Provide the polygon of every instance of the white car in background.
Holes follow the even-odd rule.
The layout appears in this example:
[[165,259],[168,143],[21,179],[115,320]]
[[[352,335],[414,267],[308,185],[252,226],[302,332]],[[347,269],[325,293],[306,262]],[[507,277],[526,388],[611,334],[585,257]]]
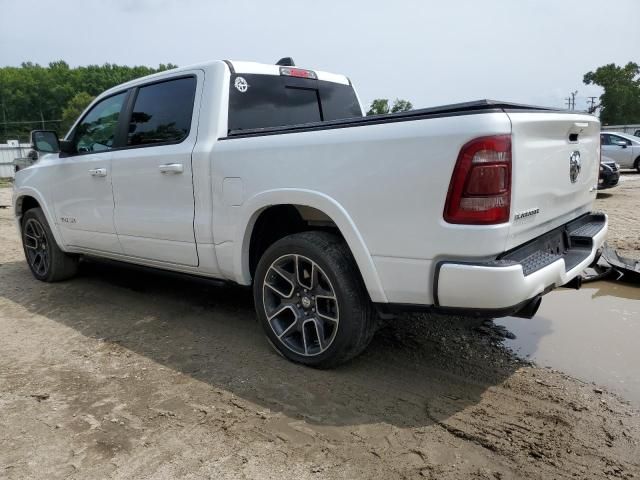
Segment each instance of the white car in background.
[[640,138],[628,134],[617,132],[601,132],[601,141],[602,155],[608,157],[618,163],[622,169],[627,169],[634,168],[640,172]]

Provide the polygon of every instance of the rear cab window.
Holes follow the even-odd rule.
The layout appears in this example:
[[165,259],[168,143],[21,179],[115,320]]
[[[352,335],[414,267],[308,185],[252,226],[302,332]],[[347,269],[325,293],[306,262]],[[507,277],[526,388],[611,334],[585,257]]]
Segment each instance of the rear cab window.
[[348,84],[311,78],[302,78],[283,75],[255,74],[242,73],[231,75],[229,101],[228,133],[232,134],[248,130],[295,125],[363,116],[362,111],[353,87]]

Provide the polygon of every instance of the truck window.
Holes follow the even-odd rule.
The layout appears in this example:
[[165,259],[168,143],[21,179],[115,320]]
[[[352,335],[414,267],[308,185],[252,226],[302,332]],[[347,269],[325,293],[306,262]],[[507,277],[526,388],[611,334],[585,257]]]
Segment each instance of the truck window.
[[130,119],[127,142],[128,146],[174,143],[180,142],[188,136],[191,124],[196,84],[196,79],[192,77],[185,77],[141,87],[138,92]]
[[251,129],[292,125],[362,116],[361,109],[352,86],[320,80],[296,78],[274,75],[252,74],[231,75],[229,102],[228,126],[229,132]]
[[107,150],[112,148],[118,123],[118,119],[126,96],[126,92],[124,92],[105,99],[96,104],[85,116],[80,122],[74,132],[73,139],[76,151],[80,153],[97,152]]

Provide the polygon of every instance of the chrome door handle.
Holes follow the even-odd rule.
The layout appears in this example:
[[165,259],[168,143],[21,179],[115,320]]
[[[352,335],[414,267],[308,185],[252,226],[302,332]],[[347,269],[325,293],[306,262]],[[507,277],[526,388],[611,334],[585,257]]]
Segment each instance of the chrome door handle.
[[179,173],[183,173],[183,164],[179,163],[172,163],[168,164],[165,164],[159,165],[159,168],[160,172],[165,173],[173,173],[177,174]]
[[89,172],[90,175],[93,176],[103,177],[107,176],[107,169],[105,168],[96,168],[94,169],[90,169]]

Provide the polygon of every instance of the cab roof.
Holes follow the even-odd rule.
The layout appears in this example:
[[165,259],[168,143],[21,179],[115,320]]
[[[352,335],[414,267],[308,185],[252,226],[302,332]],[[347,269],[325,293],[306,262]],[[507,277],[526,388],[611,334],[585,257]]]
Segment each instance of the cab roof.
[[[230,60],[213,60],[184,66],[169,70],[138,78],[113,87],[102,93],[99,97],[105,96],[117,91],[156,79],[161,79],[170,74],[172,75],[177,73],[195,70],[207,70],[217,64],[224,63],[232,74],[247,74],[280,75],[280,65],[254,62]],[[313,71],[319,80],[337,83],[345,85],[351,85],[350,81],[347,76],[327,72],[299,67],[296,66],[291,68]]]

